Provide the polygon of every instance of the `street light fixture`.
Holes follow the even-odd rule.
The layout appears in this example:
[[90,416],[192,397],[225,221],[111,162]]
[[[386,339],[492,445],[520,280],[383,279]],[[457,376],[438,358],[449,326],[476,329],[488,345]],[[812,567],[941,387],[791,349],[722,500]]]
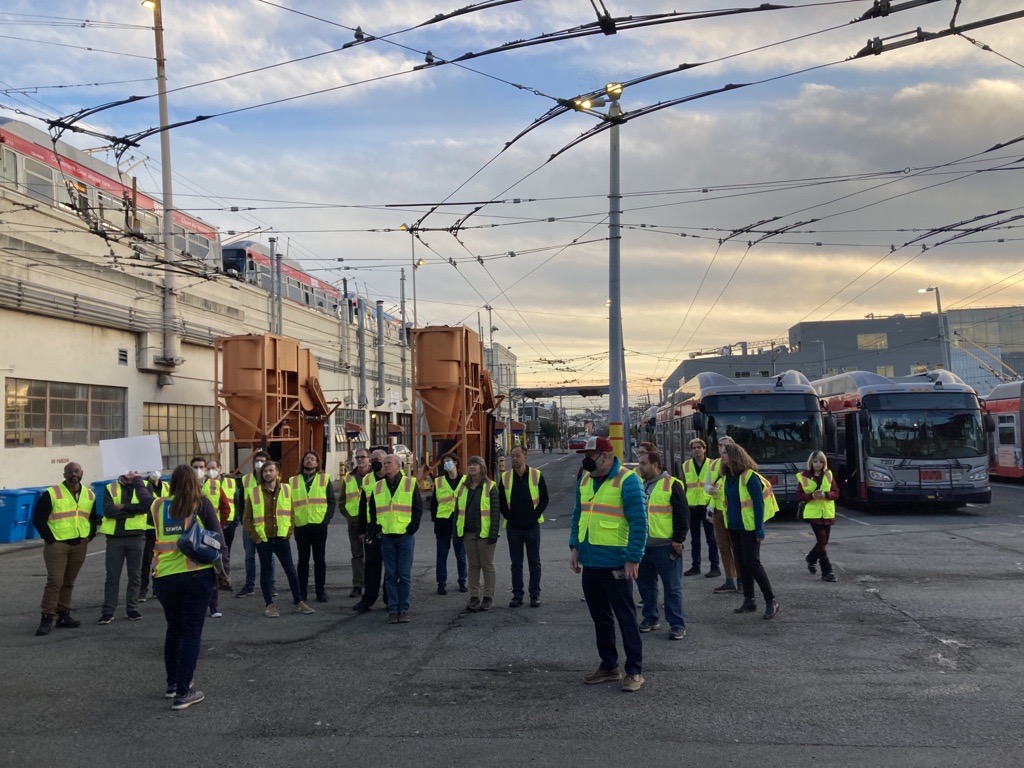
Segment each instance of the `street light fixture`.
[[940,289],[936,286],[929,286],[925,288],[918,289],[918,293],[922,293],[935,292],[939,334],[939,340],[941,345],[943,364],[946,370],[951,370],[951,365],[948,340],[945,330],[945,322],[941,302]]

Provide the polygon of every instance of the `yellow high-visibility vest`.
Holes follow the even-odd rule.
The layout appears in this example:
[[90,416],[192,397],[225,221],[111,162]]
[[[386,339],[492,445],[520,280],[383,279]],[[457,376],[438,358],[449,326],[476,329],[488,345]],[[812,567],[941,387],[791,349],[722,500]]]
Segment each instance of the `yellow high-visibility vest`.
[[[529,468],[528,475],[528,483],[529,491],[534,510],[539,506],[540,500],[539,482],[541,474],[539,469]],[[502,476],[502,484],[505,491],[506,503],[510,508],[511,504],[512,488],[514,471],[512,468],[504,472]],[[541,515],[538,519],[538,523],[543,523],[545,518]]]
[[[288,536],[292,525],[292,507],[289,485],[278,483],[276,514],[277,537],[284,538]],[[252,510],[254,530],[262,541],[268,541],[265,524],[265,510],[263,488],[261,484],[250,491],[250,501]]]
[[325,473],[316,473],[307,490],[305,475],[299,474],[292,478],[290,482],[291,488],[292,507],[295,527],[323,523],[328,510],[327,495],[327,487],[330,482],[329,476]]
[[48,487],[51,503],[51,513],[48,520],[48,527],[55,540],[61,541],[79,538],[87,538],[90,534],[90,525],[89,520],[95,504],[95,494],[89,487],[82,485],[77,501],[64,484]]
[[400,482],[393,495],[388,485],[387,478],[380,479],[374,487],[373,494],[376,512],[376,518],[382,534],[405,534],[412,521],[413,494],[418,492],[416,482],[414,478],[401,475]]
[[[148,523],[147,516],[143,514],[124,518],[124,531],[145,531]],[[117,519],[105,515],[101,521],[99,531],[105,535],[113,535],[116,530]],[[105,487],[115,505],[122,503],[121,483],[116,480]],[[122,502],[129,505],[138,500],[134,488],[131,488],[131,495]]]
[[363,492],[369,492],[376,483],[376,479],[372,471],[366,473],[360,481],[357,475],[353,472],[345,476],[345,512],[346,516],[353,520],[358,517],[360,499]]
[[[835,501],[831,499],[820,499],[806,502],[803,509],[803,519],[834,519],[836,514],[835,507]],[[832,490],[833,478],[831,471],[826,469],[823,474],[821,486],[817,487],[813,478],[806,477],[802,472],[797,474],[797,479],[802,489],[806,494],[810,494],[817,490],[827,493]]]
[[434,488],[437,501],[437,511],[436,515],[438,519],[449,519],[455,511],[457,497],[466,481],[465,476],[460,476],[455,488],[451,488],[446,475],[434,479]]
[[[496,483],[490,480],[485,480],[480,487],[480,527],[479,538],[488,539],[490,532],[491,510],[490,494]],[[467,482],[462,488],[457,497],[457,505],[456,536],[463,537],[466,511],[466,506],[468,502],[469,487]]]
[[[169,516],[172,498],[172,495],[154,500],[150,512],[154,525],[156,538],[154,545],[153,574],[155,579],[176,574],[214,568],[213,564],[198,564],[188,558],[177,549],[177,541],[185,530],[188,518],[176,521]],[[195,524],[202,525],[197,515]]]
[[712,460],[706,459],[698,474],[696,470],[694,460],[689,459],[682,464],[682,472],[685,484],[687,504],[691,506],[698,506],[707,505],[711,499],[704,486],[709,482]]
[[581,507],[581,512],[578,527],[578,538],[580,542],[587,540],[594,545],[601,546],[624,547],[628,545],[629,525],[625,517],[622,502],[621,486],[626,477],[636,473],[621,466],[619,472],[612,478],[605,479],[595,493],[593,479],[589,473],[585,473],[579,486]]
[[671,539],[674,533],[673,518],[673,511],[671,503],[671,496],[674,483],[682,486],[682,482],[678,478],[670,477],[664,477],[659,479],[652,488],[648,498],[647,512],[648,516],[648,538]]
[[741,505],[741,513],[744,529],[748,531],[755,531],[755,519],[752,498],[746,486],[751,476],[756,473],[763,486],[762,496],[764,503],[764,523],[772,518],[779,509],[771,484],[766,478],[753,470],[747,470],[740,476],[738,488]]

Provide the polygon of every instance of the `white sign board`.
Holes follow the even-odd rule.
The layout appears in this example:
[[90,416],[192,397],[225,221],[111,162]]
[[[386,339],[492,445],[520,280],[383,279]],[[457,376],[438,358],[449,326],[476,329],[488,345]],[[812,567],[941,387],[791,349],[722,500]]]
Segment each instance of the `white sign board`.
[[145,475],[152,470],[163,470],[159,438],[156,434],[143,436],[99,441],[103,474],[104,478],[114,478],[133,470]]

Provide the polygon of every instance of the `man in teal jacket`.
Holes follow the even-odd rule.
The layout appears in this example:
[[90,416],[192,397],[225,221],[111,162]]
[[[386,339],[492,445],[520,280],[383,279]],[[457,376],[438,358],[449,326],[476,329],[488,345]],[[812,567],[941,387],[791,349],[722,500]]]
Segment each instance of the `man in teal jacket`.
[[[585,683],[621,682],[621,689],[626,692],[638,691],[643,684],[642,669],[642,642],[633,599],[633,582],[637,577],[647,538],[646,502],[640,478],[631,470],[625,469],[615,455],[610,441],[603,437],[591,437],[584,448],[576,452],[586,454],[583,465],[585,471],[577,487],[570,534],[570,567],[577,573],[582,573],[582,587],[595,626],[597,647],[601,662],[598,670],[583,677]],[[616,620],[622,635],[626,660],[624,678],[619,668],[615,631]]]

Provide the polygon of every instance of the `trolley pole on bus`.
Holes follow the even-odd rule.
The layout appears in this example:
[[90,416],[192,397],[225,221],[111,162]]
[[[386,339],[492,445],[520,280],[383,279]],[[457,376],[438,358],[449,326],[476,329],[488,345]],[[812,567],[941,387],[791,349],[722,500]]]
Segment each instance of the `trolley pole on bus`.
[[942,359],[944,367],[947,371],[951,371],[951,364],[949,348],[949,343],[946,332],[945,323],[941,302],[940,289],[936,286],[931,286],[917,290],[920,293],[935,292],[936,301],[936,307],[938,322],[939,341],[941,345]]

